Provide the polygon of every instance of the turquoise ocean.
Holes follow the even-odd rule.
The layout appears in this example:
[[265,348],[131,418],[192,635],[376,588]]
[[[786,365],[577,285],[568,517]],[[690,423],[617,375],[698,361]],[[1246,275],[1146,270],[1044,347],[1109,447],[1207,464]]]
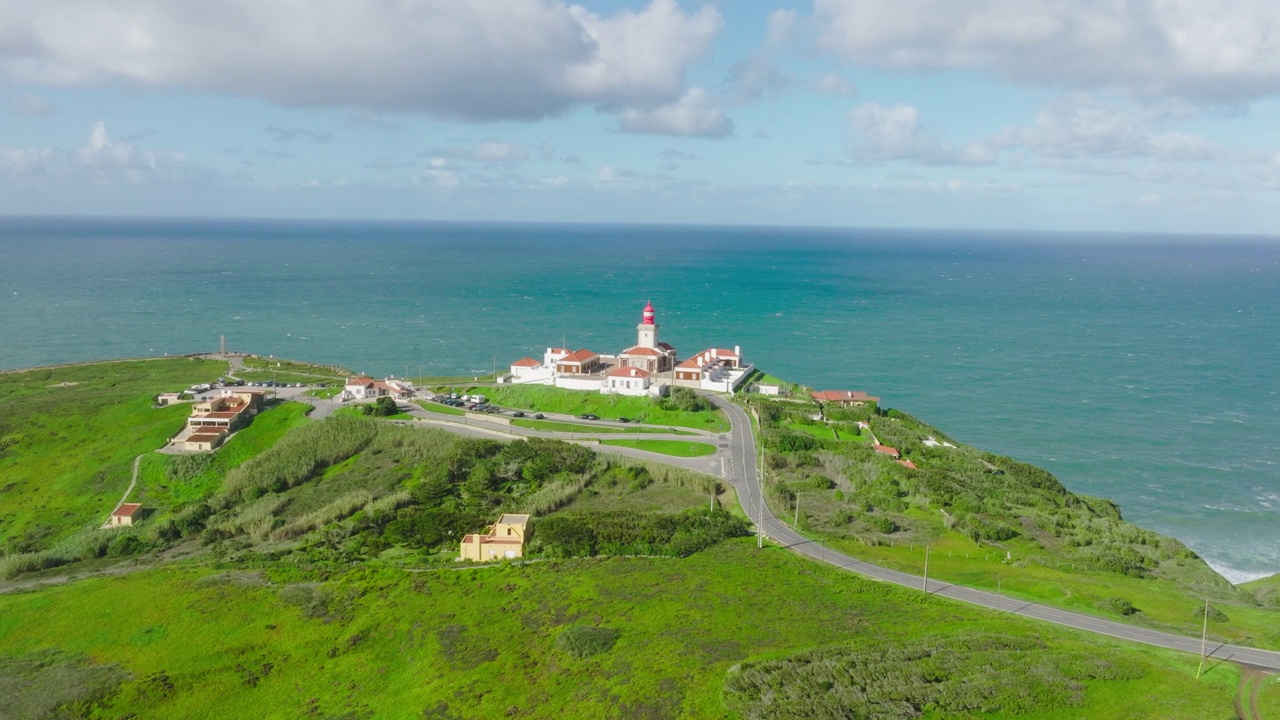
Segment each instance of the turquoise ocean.
[[748,360],[782,378],[823,388],[865,390],[967,442],[1051,469],[1072,491],[1116,499],[1128,520],[1181,539],[1234,582],[1280,572],[1280,240],[1264,238],[715,227],[0,218],[0,369],[98,359],[215,351],[223,334],[230,349],[341,365],[377,375],[485,373],[560,342],[610,353],[630,345],[645,301],[656,306],[662,337],[686,355],[709,346],[740,346]]

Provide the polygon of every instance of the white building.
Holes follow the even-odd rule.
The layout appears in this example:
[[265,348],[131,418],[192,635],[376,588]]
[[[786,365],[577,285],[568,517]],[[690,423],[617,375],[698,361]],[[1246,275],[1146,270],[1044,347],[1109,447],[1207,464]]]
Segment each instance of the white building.
[[544,366],[535,359],[526,357],[513,363],[510,367],[510,373],[513,379],[518,380],[523,378],[532,376]]
[[348,379],[344,386],[341,398],[345,400],[362,400],[388,396],[398,399],[405,399],[413,396],[414,389],[412,383],[394,378],[388,378],[383,381],[376,381],[366,375]]
[[641,368],[633,367],[617,367],[607,373],[605,384],[601,391],[606,394],[614,394],[636,396],[643,396],[651,394],[651,373]]

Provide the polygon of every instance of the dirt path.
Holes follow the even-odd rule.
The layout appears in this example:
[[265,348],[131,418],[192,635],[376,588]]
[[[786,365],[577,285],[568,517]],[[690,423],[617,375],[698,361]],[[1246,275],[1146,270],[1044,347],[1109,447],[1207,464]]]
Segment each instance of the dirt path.
[[[138,479],[140,464],[143,455],[139,455],[134,459],[132,467],[132,477],[129,485],[121,499],[117,505],[113,507],[112,513],[119,509],[128,499],[135,487]],[[100,528],[105,528],[110,527],[110,515]]]
[[1235,712],[1239,720],[1264,720],[1259,708],[1259,693],[1272,675],[1267,669],[1241,663],[1242,674],[1234,701]]

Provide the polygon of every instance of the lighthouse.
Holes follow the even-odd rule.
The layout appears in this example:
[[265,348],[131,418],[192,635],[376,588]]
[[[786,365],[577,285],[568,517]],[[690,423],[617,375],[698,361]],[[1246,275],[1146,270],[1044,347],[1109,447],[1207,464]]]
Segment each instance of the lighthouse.
[[658,345],[658,326],[655,321],[655,312],[651,302],[648,302],[643,310],[641,323],[637,326],[638,336],[637,345],[644,348],[657,349]]

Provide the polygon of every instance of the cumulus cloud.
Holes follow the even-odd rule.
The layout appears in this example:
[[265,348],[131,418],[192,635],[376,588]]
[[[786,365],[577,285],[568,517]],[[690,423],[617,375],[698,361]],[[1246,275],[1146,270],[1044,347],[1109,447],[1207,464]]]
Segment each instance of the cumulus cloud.
[[625,133],[666,135],[711,138],[721,138],[733,134],[734,124],[716,104],[712,97],[700,88],[692,88],[677,101],[668,105],[651,108],[634,108],[624,111],[619,118],[618,129]]
[[849,115],[849,121],[854,134],[856,158],[863,161],[885,161],[908,160],[930,165],[946,165],[987,162],[991,159],[982,146],[972,145],[962,150],[939,140],[922,124],[917,107],[900,103],[887,108],[877,102],[869,102],[855,108]]
[[376,111],[417,112],[464,120],[533,120],[557,114],[579,104],[616,108],[662,105],[681,97],[686,69],[705,55],[723,20],[711,4],[687,13],[673,0],[653,0],[641,9],[603,15],[555,0],[489,0],[485,2],[356,0],[303,1],[211,0],[197,4],[164,0],[58,0],[11,0],[0,7],[0,78],[27,84],[77,86],[124,85],[163,89],[175,88],[255,97],[290,106],[357,107]]
[[1280,32],[1280,5],[1272,0],[974,0],[814,0],[820,46],[861,65],[893,69],[974,69],[988,71],[1016,81],[1080,88],[1116,87],[1142,97],[1177,97],[1209,102],[1234,103],[1280,93],[1280,54],[1275,41]]
[[111,137],[103,121],[94,124],[84,145],[72,150],[49,147],[39,148],[22,148],[0,147],[0,176],[25,182],[57,182],[66,184],[141,185],[152,183],[189,183],[215,180],[215,173],[191,162],[181,153],[138,150],[132,143]]
[[55,111],[54,106],[46,100],[29,92],[24,92],[11,96],[8,100],[8,107],[14,114],[25,117],[38,117],[52,115]]
[[1161,132],[1152,129],[1148,120],[1135,110],[1123,111],[1096,101],[1087,95],[1071,95],[1055,100],[1039,113],[1031,127],[1010,126],[989,141],[991,146],[1002,149],[1023,148],[1043,157],[1066,159],[1096,158],[1102,159],[1149,158],[1170,161],[1204,161],[1224,158],[1228,152],[1216,143],[1202,136],[1178,132]]

